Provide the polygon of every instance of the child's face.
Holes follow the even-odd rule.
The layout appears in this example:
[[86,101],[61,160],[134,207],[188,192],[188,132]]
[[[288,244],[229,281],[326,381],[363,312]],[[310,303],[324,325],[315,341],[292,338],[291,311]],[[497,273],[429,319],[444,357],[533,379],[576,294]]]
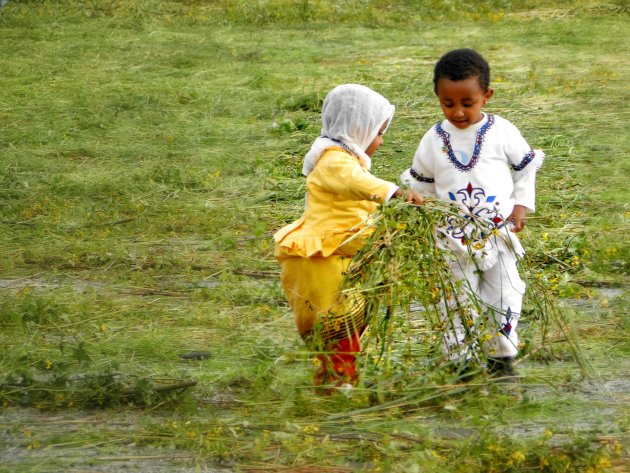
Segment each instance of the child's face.
[[376,137],[375,138],[366,149],[365,152],[371,158],[373,155],[383,143],[383,135],[388,124],[386,120],[382,125]]
[[436,94],[439,100],[443,112],[446,119],[456,127],[460,129],[465,129],[483,119],[482,109],[493,95],[493,90],[489,89],[486,91],[482,88],[477,77],[470,77],[463,80],[453,81],[446,78],[440,78],[437,83],[437,89]]

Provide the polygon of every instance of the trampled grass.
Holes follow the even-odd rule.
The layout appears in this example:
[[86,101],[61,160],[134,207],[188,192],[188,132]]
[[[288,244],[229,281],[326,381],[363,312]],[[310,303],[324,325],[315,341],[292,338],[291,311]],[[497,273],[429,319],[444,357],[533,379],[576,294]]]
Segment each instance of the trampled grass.
[[[426,2],[412,6],[405,2],[349,1],[344,2],[22,1],[10,1],[0,12],[0,242],[0,325],[1,471],[190,471],[201,470],[326,472],[341,471],[623,471],[627,470],[628,386],[628,185],[630,147],[626,135],[630,50],[627,6],[622,2]],[[441,117],[431,89],[431,68],[440,54],[460,45],[478,48],[492,63],[495,94],[488,109],[515,122],[532,146],[543,148],[548,156],[538,178],[538,209],[524,235],[524,244],[579,338],[581,353],[597,374],[585,379],[562,340],[548,340],[550,349],[534,353],[520,364],[524,379],[521,401],[492,384],[445,384],[426,390],[383,379],[378,389],[359,389],[351,396],[316,397],[311,388],[310,357],[299,340],[278,284],[278,268],[273,258],[272,231],[300,215],[303,202],[302,156],[319,130],[319,108],[327,91],[342,82],[359,82],[377,89],[397,105],[396,117],[374,162],[374,174],[394,181],[409,164],[423,131]],[[405,357],[406,338],[388,354],[396,363]],[[210,351],[209,359],[184,360],[181,353]],[[421,331],[412,326],[410,340]]]

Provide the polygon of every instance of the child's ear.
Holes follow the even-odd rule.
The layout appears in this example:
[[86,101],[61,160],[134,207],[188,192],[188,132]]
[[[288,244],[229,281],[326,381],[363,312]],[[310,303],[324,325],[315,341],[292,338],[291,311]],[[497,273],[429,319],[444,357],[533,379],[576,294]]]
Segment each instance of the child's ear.
[[484,96],[485,103],[487,103],[493,95],[494,91],[492,88],[488,88]]

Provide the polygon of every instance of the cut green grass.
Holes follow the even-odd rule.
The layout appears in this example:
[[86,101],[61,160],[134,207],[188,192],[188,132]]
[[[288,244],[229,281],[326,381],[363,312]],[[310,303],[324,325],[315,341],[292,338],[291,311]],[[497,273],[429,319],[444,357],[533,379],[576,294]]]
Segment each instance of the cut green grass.
[[[0,400],[0,471],[45,471],[83,468],[179,471],[224,467],[237,471],[502,471],[623,471],[628,468],[628,295],[629,146],[626,136],[629,73],[628,10],[624,2],[427,2],[412,7],[406,2],[352,1],[265,2],[137,1],[11,1],[0,12],[0,91]],[[361,82],[384,94],[398,109],[373,168],[375,175],[394,181],[410,163],[420,137],[441,115],[432,91],[431,70],[439,55],[461,45],[479,49],[491,63],[495,94],[487,110],[514,121],[532,146],[544,149],[548,158],[538,177],[538,207],[523,235],[524,246],[578,336],[583,354],[600,378],[583,380],[575,360],[561,343],[530,354],[519,366],[524,375],[523,400],[518,402],[494,385],[406,387],[383,374],[380,386],[399,390],[358,389],[352,396],[317,397],[311,388],[311,357],[300,341],[280,289],[271,233],[301,215],[304,189],[300,160],[319,131],[319,114],[325,93],[342,82]],[[154,380],[196,380],[196,386],[156,397]],[[406,339],[393,344],[389,355],[396,364],[408,354]],[[179,354],[199,350],[211,352],[208,360],[181,360]],[[406,374],[422,373],[424,358],[416,351]],[[86,410],[102,392],[100,410]]]

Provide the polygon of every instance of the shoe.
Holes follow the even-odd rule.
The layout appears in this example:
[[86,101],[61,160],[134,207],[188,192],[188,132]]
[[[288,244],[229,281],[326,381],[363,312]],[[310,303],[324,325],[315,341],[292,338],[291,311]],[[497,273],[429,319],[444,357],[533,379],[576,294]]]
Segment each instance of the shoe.
[[494,379],[500,392],[510,397],[519,402],[524,399],[523,392],[524,387],[520,383],[519,377],[513,363],[516,357],[505,357],[503,358],[488,358],[486,366],[489,376]]
[[334,393],[337,392],[342,394],[346,397],[351,397],[352,391],[355,387],[353,384],[344,381],[340,381],[335,384],[329,385],[315,385],[315,393],[322,396],[330,396]]
[[344,383],[339,386],[335,388],[346,397],[351,397],[353,388],[355,387],[351,384],[349,383]]
[[486,364],[487,371],[490,377],[499,379],[512,380],[516,381],[517,375],[513,362],[516,359],[513,357],[502,357],[498,358],[488,358]]
[[466,360],[452,367],[452,374],[456,376],[458,382],[466,383],[474,379],[480,372],[480,370],[477,364],[471,360]]

